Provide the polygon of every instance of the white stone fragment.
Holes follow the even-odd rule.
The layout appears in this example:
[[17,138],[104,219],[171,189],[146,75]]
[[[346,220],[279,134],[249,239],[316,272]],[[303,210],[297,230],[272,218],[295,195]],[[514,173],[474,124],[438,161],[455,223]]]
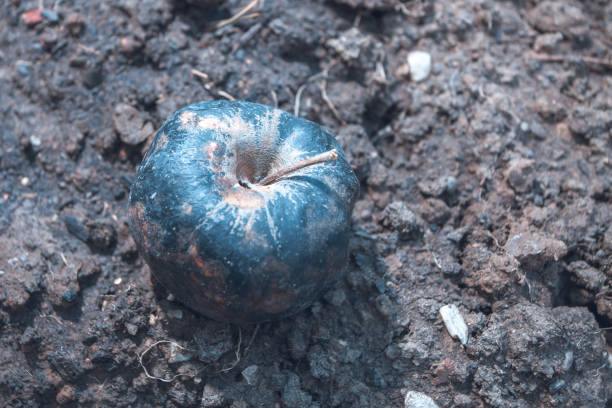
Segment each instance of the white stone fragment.
[[406,408],[439,408],[437,404],[430,397],[425,394],[419,392],[413,391],[409,391],[406,395],[404,403]]
[[447,330],[451,337],[459,339],[463,345],[467,344],[468,338],[468,327],[458,309],[454,304],[450,304],[441,307],[439,311]]
[[410,70],[410,74],[413,81],[418,82],[425,80],[429,75],[431,71],[432,63],[432,59],[430,54],[426,52],[422,51],[414,51],[409,53],[407,59]]

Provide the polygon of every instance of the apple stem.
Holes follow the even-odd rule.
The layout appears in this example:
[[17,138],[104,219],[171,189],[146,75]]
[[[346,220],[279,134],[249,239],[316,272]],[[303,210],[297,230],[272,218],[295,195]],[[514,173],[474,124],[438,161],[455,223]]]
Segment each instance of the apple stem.
[[288,174],[296,171],[306,167],[321,163],[335,161],[338,156],[338,152],[335,148],[331,150],[327,151],[308,158],[307,158],[265,177],[256,184],[265,186],[271,184],[275,182],[282,177]]

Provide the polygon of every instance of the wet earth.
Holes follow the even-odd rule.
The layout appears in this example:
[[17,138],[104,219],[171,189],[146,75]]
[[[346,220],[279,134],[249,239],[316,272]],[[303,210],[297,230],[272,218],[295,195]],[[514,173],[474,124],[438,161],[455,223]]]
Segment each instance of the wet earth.
[[[612,354],[612,6],[606,1],[484,1],[320,0],[316,1],[104,0],[5,0],[0,6],[0,407],[610,407]],[[343,146],[362,184],[354,212],[350,262],[342,281],[308,309],[283,321],[240,327],[204,318],[183,306],[155,280],[137,252],[127,225],[127,197],[136,169],[155,132],[175,110],[196,101],[234,98],[275,106],[329,127]],[[440,315],[440,307],[454,304],[467,325],[467,344],[451,337]]]

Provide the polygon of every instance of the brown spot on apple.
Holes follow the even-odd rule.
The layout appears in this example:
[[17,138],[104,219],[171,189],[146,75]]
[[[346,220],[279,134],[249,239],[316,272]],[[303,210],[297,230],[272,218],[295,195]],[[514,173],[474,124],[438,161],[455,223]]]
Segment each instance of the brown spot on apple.
[[162,132],[158,137],[156,143],[156,149],[159,150],[165,147],[165,146],[168,142],[168,136],[166,132]]
[[260,208],[265,205],[265,201],[262,195],[252,190],[248,190],[241,187],[238,189],[234,188],[226,192],[223,199],[224,202],[230,205],[245,209],[255,209]]

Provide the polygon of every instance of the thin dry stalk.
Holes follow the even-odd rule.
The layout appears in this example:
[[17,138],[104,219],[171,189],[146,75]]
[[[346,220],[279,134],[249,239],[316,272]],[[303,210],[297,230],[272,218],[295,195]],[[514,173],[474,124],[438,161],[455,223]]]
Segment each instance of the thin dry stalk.
[[559,63],[563,63],[567,62],[570,63],[574,62],[583,63],[592,67],[596,67],[608,69],[612,69],[612,58],[607,59],[585,56],[570,56],[560,55],[538,54],[532,54],[531,58],[538,61],[546,62]]
[[218,29],[223,27],[229,24],[231,24],[237,21],[243,16],[256,6],[259,2],[261,0],[253,0],[248,4],[241,10],[233,16],[227,19],[219,21],[214,28]]
[[335,148],[331,150],[327,151],[305,159],[290,166],[280,170],[268,176],[263,179],[257,184],[265,186],[273,183],[282,177],[290,173],[294,172],[303,168],[311,166],[317,164],[326,162],[335,161],[338,157],[338,152]]
[[186,374],[177,374],[170,378],[164,378],[151,375],[148,371],[146,367],[143,363],[143,359],[145,355],[151,350],[160,344],[171,344],[183,350],[190,351],[190,350],[182,346],[175,342],[168,340],[161,340],[154,343],[146,349],[140,354],[138,356],[139,363],[141,367],[142,367],[146,377],[150,379],[157,380],[168,383],[173,382],[177,378],[183,376],[190,376]]
[[239,339],[236,351],[235,352],[236,359],[235,360],[231,365],[225,368],[218,371],[218,373],[227,372],[233,369],[241,360],[241,355],[240,350],[241,352],[242,336],[242,329],[238,326],[239,332]]
[[324,80],[319,84],[322,98],[334,116],[342,125],[346,125],[346,121],[342,118],[334,105],[328,96],[326,90],[326,80]]

